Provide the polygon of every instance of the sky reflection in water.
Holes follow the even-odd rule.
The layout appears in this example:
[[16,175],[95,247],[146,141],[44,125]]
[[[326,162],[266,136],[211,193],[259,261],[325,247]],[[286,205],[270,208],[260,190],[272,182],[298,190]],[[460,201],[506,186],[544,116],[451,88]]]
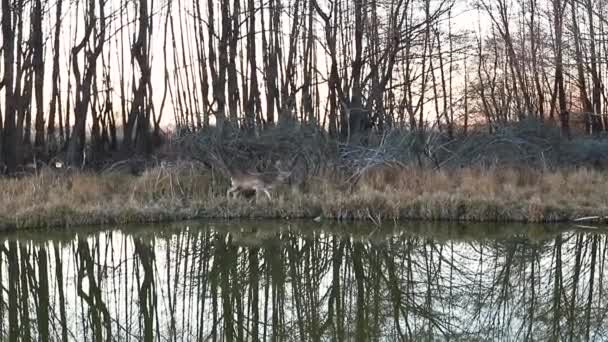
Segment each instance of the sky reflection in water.
[[561,229],[565,227],[427,224],[423,223],[377,228],[367,224],[249,223],[187,223],[97,231],[64,232],[55,235],[45,232],[31,232],[3,237],[0,274],[3,287],[0,334],[12,341],[193,341],[197,340],[254,341],[343,341],[456,340],[606,340],[608,336],[606,283],[603,279],[606,269],[606,235]]

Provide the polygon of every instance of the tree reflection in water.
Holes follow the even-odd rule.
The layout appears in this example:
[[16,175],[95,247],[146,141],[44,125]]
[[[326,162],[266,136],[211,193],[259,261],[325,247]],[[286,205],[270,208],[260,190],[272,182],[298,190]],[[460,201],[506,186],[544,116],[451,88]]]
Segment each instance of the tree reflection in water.
[[[473,227],[420,225],[413,227],[369,230],[361,226],[311,226],[304,224],[197,224],[183,229],[163,226],[61,235],[44,240],[35,234],[5,237],[0,255],[0,273],[3,290],[0,295],[0,335],[11,341],[317,341],[472,340],[604,340],[608,338],[608,309],[605,283],[607,236],[573,231],[558,232],[545,227]],[[502,235],[488,236],[485,231],[502,231]]]

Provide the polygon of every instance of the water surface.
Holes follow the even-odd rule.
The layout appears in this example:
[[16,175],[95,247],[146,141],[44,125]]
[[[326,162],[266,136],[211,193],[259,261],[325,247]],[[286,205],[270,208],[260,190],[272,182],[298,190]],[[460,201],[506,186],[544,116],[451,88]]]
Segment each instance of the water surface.
[[59,233],[29,232],[2,236],[0,268],[0,335],[11,341],[399,341],[420,340],[485,341],[608,340],[606,265],[607,238],[603,234],[543,226],[454,225],[417,223],[376,227],[370,225],[261,222],[225,223],[186,223],[140,227],[122,227],[103,230],[79,229]]

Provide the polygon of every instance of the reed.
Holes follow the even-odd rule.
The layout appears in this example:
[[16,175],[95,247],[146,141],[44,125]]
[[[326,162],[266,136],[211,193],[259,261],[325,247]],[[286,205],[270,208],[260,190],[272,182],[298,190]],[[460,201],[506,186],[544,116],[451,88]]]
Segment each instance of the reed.
[[379,223],[386,221],[415,219],[455,221],[496,222],[562,222],[589,215],[608,217],[608,173],[584,168],[568,170],[546,171],[524,168],[463,168],[450,171],[423,170],[416,168],[383,166],[366,170],[355,183],[336,172],[329,170],[319,172],[316,176],[309,176],[297,185],[283,184],[274,189],[272,199],[261,196],[257,201],[244,198],[227,198],[226,193],[231,181],[225,177],[192,163],[183,162],[149,169],[139,176],[121,173],[77,173],[68,174],[49,170],[18,179],[0,178],[0,229],[59,228],[70,226],[159,222],[204,218],[314,218],[348,220],[363,220]]

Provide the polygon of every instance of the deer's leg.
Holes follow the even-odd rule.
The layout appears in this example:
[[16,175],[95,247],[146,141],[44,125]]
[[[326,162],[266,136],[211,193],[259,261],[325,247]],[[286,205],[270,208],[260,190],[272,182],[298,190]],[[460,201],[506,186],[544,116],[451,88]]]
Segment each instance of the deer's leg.
[[227,191],[226,196],[230,198],[236,197],[235,192],[237,189],[237,187],[234,186],[230,187]]

